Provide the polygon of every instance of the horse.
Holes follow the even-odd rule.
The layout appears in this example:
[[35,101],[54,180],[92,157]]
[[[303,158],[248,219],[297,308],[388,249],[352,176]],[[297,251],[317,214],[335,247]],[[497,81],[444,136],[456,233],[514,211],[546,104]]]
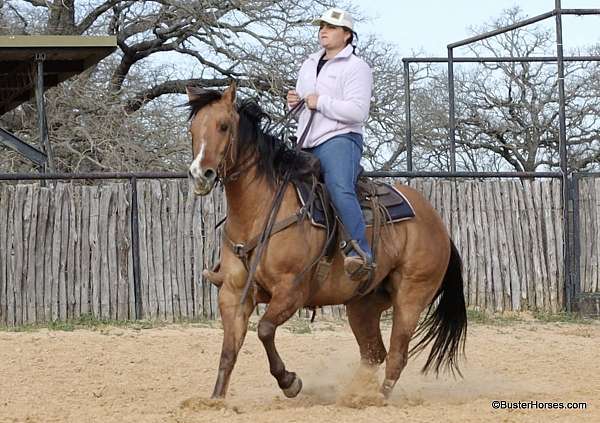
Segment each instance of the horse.
[[[223,341],[216,381],[211,399],[221,399],[225,397],[236,360],[246,335],[250,315],[258,302],[268,304],[257,325],[257,334],[265,349],[271,373],[286,397],[296,397],[302,389],[301,377],[287,369],[276,348],[275,339],[276,329],[302,308],[346,304],[348,322],[359,346],[361,368],[375,371],[386,360],[385,375],[379,390],[386,398],[390,395],[409,357],[433,344],[422,372],[445,370],[460,374],[458,362],[464,352],[467,324],[463,285],[461,258],[439,215],[421,193],[399,183],[394,186],[412,203],[416,216],[408,221],[386,225],[379,238],[379,252],[373,278],[377,288],[364,295],[356,295],[356,284],[344,273],[342,251],[336,251],[327,279],[318,283],[312,271],[303,272],[319,254],[326,239],[325,230],[314,226],[305,218],[272,235],[260,258],[254,278],[256,288],[244,294],[248,268],[235,249],[260,234],[279,183],[288,181],[282,177],[287,171],[293,179],[303,168],[302,158],[266,127],[270,119],[254,101],[236,99],[236,85],[234,81],[223,92],[187,87],[189,114],[188,127],[192,142],[193,160],[189,169],[189,179],[196,195],[208,195],[220,179],[224,187],[227,211],[219,266],[203,272],[203,276],[219,288],[218,301],[223,327]],[[276,216],[277,223],[298,213],[300,203],[294,187],[288,182],[283,191],[283,200]],[[385,347],[380,329],[381,315],[390,308],[394,308],[389,351]],[[409,343],[413,337],[421,338],[409,351]]]

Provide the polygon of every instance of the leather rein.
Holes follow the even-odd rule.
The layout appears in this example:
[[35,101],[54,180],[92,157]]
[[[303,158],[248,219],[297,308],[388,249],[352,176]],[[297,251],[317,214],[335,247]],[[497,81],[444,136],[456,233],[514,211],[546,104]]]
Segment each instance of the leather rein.
[[[231,250],[244,264],[248,273],[240,303],[243,304],[246,300],[250,288],[254,282],[254,277],[266,246],[271,236],[305,219],[311,204],[307,203],[294,214],[279,222],[275,222],[278,212],[283,201],[285,190],[290,180],[291,173],[286,172],[277,187],[270,210],[264,224],[263,229],[259,235],[244,243],[232,241],[225,228],[224,237],[226,244]],[[282,125],[282,134],[292,117],[306,104],[302,99],[298,104],[291,109],[276,125]],[[310,118],[302,134],[294,146],[294,151],[299,152],[303,143],[307,136],[316,112],[312,109]],[[243,170],[252,166],[257,162],[253,161],[242,169],[236,171],[228,176],[223,168],[219,177],[222,183],[237,179]],[[231,145],[230,141],[225,156],[230,153]],[[218,169],[221,170],[221,164]],[[312,268],[313,264],[308,267]]]

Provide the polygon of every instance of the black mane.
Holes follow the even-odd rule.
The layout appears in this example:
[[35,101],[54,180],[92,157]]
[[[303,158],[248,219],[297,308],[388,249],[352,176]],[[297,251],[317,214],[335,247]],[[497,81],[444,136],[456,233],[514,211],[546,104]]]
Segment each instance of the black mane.
[[[238,102],[236,107],[239,115],[239,125],[235,156],[239,160],[257,160],[258,174],[264,176],[270,184],[275,185],[283,178],[286,173],[290,173],[290,180],[295,181],[303,179],[307,165],[307,158],[305,153],[297,153],[291,148],[279,137],[273,135],[270,129],[271,119],[255,101],[247,99]],[[189,121],[203,108],[221,99],[222,93],[211,90],[194,91],[196,98],[187,103],[190,109]]]

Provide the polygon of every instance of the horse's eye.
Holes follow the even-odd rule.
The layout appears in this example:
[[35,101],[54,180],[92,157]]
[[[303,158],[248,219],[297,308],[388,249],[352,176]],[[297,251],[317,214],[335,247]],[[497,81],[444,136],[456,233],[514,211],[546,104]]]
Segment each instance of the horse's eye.
[[228,130],[229,127],[227,123],[221,123],[220,128],[220,130],[224,132]]

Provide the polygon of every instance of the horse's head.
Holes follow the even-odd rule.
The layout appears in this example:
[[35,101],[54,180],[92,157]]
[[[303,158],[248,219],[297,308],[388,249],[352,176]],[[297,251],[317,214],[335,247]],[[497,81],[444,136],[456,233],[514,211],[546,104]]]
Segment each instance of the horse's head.
[[236,138],[239,122],[239,116],[236,109],[236,86],[233,81],[222,95],[211,91],[204,91],[197,88],[187,87],[186,89],[192,111],[189,129],[192,139],[193,161],[189,169],[189,174],[194,184],[194,192],[199,195],[206,195],[212,190],[219,176],[224,177],[227,169],[233,165],[233,145]]

